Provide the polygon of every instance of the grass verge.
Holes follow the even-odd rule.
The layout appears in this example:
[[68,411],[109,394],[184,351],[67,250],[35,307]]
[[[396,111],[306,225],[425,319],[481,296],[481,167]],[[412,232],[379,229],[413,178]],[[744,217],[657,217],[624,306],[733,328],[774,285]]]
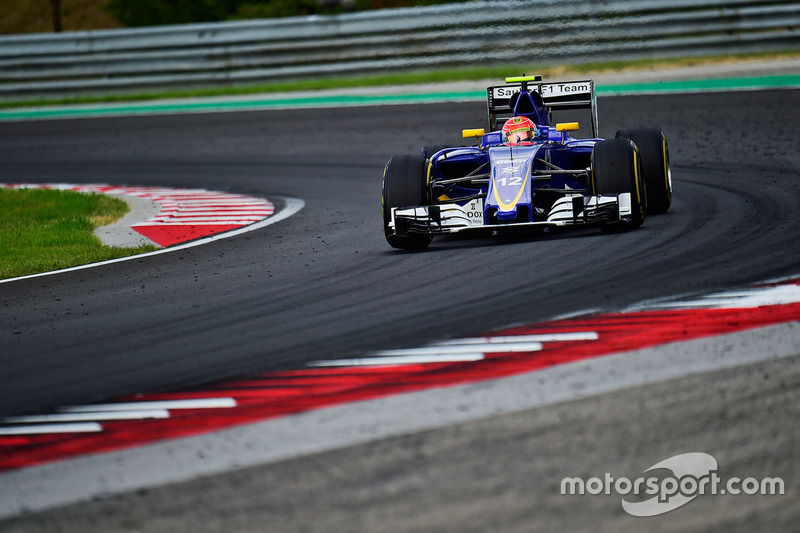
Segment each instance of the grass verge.
[[104,246],[92,232],[95,228],[112,223],[122,217],[129,209],[124,201],[99,194],[87,194],[70,191],[29,189],[0,189],[0,279],[52,271],[152,251],[155,247],[124,248]]
[[0,109],[20,107],[143,101],[159,99],[209,97],[350,88],[484,80],[491,79],[499,81],[510,75],[525,73],[530,74],[541,74],[546,78],[562,78],[573,75],[586,75],[686,67],[693,67],[750,61],[800,58],[800,51],[754,53],[734,55],[721,55],[655,60],[650,59],[596,62],[564,65],[508,64],[486,67],[469,67],[341,77],[323,77],[305,80],[287,81],[251,85],[148,92],[99,96],[31,99],[5,102],[0,102]]

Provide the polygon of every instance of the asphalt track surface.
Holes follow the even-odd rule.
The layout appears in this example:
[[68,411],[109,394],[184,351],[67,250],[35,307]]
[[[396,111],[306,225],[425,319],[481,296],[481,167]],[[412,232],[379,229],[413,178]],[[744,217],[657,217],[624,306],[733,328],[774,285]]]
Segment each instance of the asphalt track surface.
[[[601,135],[612,136],[617,128],[658,124],[669,137],[675,193],[672,211],[649,219],[635,232],[608,235],[592,229],[532,237],[436,240],[426,253],[400,253],[386,246],[380,226],[380,178],[383,165],[392,154],[416,152],[421,145],[457,142],[461,127],[485,127],[485,105],[476,103],[10,123],[0,127],[1,181],[66,182],[197,187],[257,195],[303,198],[307,207],[289,219],[260,231],[185,251],[0,286],[0,415],[42,412],[58,405],[102,400],[125,393],[157,390],[265,370],[298,367],[307,361],[400,347],[593,309],[615,309],[644,300],[719,290],[799,272],[800,149],[796,129],[800,90],[600,98]],[[228,515],[227,525],[254,530],[272,505],[281,507],[275,527],[325,530],[325,519],[302,521],[300,499],[317,503],[312,512],[330,518],[330,530],[387,528],[398,530],[486,530],[490,515],[500,530],[529,530],[538,510],[544,526],[571,523],[577,528],[593,528],[592,513],[573,510],[568,500],[541,512],[534,498],[522,502],[518,496],[537,484],[516,486],[527,472],[535,480],[555,464],[586,456],[606,470],[621,464],[637,473],[654,462],[640,459],[631,467],[623,458],[653,447],[665,456],[705,446],[756,448],[763,463],[797,469],[797,439],[775,439],[782,433],[797,436],[797,362],[797,358],[698,377],[500,418],[485,426],[464,426],[432,433],[387,441],[379,446],[396,459],[391,472],[371,467],[365,446],[304,462],[295,460],[262,471],[216,481],[224,502],[243,501],[234,488],[248,480],[263,491],[283,479],[301,476],[303,487],[286,486],[285,494],[298,500],[254,503]],[[192,505],[151,513],[163,495],[155,491],[113,508],[94,509],[98,516],[120,513],[148,531],[188,523]],[[441,483],[462,487],[447,496],[431,497],[423,488],[427,472]],[[88,531],[82,507],[51,519]],[[543,455],[527,471],[508,472],[509,457]],[[352,507],[336,506],[344,478],[353,484]],[[797,514],[773,512],[775,529],[788,527]],[[399,484],[380,491],[382,503],[367,497],[385,477]],[[759,526],[764,511],[734,522]],[[716,509],[719,529],[731,529],[724,510]],[[414,517],[414,503],[438,508]],[[742,451],[744,467],[760,463]],[[212,528],[201,513],[190,521]],[[324,487],[313,490],[315,467]],[[484,477],[492,482],[471,485],[469,480]],[[438,453],[443,462],[427,462]]]

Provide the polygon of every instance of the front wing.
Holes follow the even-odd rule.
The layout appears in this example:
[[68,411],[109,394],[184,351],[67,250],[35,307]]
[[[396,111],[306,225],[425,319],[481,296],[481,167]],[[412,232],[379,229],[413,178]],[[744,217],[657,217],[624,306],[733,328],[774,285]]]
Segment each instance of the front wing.
[[617,195],[568,195],[557,200],[551,208],[545,219],[534,222],[517,222],[498,224],[486,224],[484,220],[484,207],[482,198],[475,199],[463,205],[448,203],[436,205],[392,208],[389,226],[398,235],[413,234],[446,234],[463,232],[473,230],[536,227],[560,227],[597,224],[606,224],[624,220],[632,213],[630,192]]

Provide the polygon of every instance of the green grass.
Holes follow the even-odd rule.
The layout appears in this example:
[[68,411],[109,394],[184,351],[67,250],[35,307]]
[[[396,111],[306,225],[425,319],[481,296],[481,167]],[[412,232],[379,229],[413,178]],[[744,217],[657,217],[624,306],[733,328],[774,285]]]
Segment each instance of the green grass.
[[98,194],[87,194],[69,191],[29,189],[0,189],[0,279],[8,278],[56,270],[155,250],[155,247],[123,248],[104,246],[92,232],[95,228],[112,223],[122,217],[128,210],[127,204],[121,200]]
[[17,107],[143,101],[159,99],[208,97],[349,88],[402,85],[425,83],[440,83],[458,81],[495,80],[499,82],[508,75],[531,74],[541,74],[547,79],[560,79],[573,75],[586,75],[654,69],[709,65],[754,60],[787,59],[800,57],[800,51],[796,51],[707,56],[658,60],[641,60],[594,62],[565,65],[525,64],[507,64],[489,67],[469,67],[392,73],[388,74],[339,77],[323,77],[305,80],[287,81],[251,85],[148,92],[129,94],[26,100],[0,102],[0,109]]

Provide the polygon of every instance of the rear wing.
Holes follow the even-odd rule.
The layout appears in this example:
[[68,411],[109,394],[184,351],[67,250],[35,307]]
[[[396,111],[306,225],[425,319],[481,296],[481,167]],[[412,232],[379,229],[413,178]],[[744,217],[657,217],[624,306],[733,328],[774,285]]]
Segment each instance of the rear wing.
[[[591,114],[592,136],[596,138],[599,130],[598,126],[595,85],[593,80],[547,83],[543,83],[539,77],[535,83],[524,81],[497,86],[487,87],[487,95],[489,130],[494,131],[501,129],[505,121],[512,117],[514,111],[511,106],[512,96],[525,88],[529,93],[536,93],[540,96],[549,116],[553,110],[567,109],[582,110],[589,110]],[[507,81],[514,79],[510,77]]]

